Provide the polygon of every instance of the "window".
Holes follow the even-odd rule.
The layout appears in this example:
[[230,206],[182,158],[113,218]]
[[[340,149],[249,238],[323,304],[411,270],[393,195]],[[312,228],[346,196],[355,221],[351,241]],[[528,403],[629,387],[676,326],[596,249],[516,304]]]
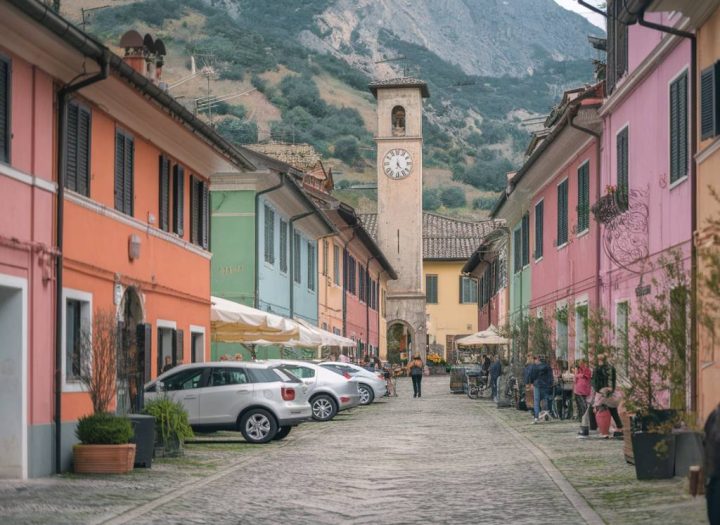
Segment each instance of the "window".
[[115,207],[118,211],[131,216],[133,215],[134,167],[134,139],[120,130],[116,130],[115,151],[115,180],[114,185]]
[[358,289],[358,297],[360,301],[366,301],[365,273],[365,269],[363,265],[359,265],[358,270],[358,280],[359,284]]
[[628,67],[628,29],[626,25],[619,21],[619,16],[626,2],[622,0],[610,0],[607,5],[608,20],[607,29],[607,56],[606,79],[607,89],[608,93],[612,93],[617,82],[627,71]]
[[392,109],[391,116],[391,127],[393,136],[404,136],[406,133],[406,124],[405,111],[402,106],[396,106]]
[[688,166],[688,77],[687,70],[670,84],[670,182],[673,183],[687,176]]
[[568,181],[567,179],[560,183],[557,188],[558,198],[557,238],[557,244],[558,248],[568,242]]
[[279,247],[279,261],[280,271],[287,274],[288,266],[287,262],[288,254],[288,223],[280,218]]
[[191,362],[204,362],[205,352],[205,336],[204,331],[197,331],[203,328],[197,328],[193,329],[191,326]]
[[577,233],[583,232],[589,229],[590,198],[589,193],[589,162],[586,162],[578,168],[578,195],[577,212],[578,216],[577,223]]
[[295,283],[301,283],[301,237],[298,232],[294,232],[293,237],[294,235],[293,273]]
[[249,379],[245,369],[232,367],[234,368],[215,368],[211,369],[209,386],[218,387],[232,385],[246,384],[251,382]]
[[89,196],[90,146],[91,113],[89,109],[75,101],[70,101],[67,105],[66,137],[65,150],[65,187],[85,196]]
[[561,307],[556,307],[556,335],[557,339],[556,354],[557,359],[567,360],[568,356],[568,309],[566,305]]
[[535,250],[534,257],[536,261],[543,257],[543,237],[544,205],[544,201],[539,201],[535,207]]
[[[720,134],[720,60],[714,64],[701,72],[700,83],[700,110],[701,140],[705,140],[716,136]],[[0,130],[3,124],[0,120]],[[0,76],[0,86],[2,79]]]
[[307,266],[308,290],[313,291],[315,290],[316,260],[315,262],[315,245],[311,242],[307,242]]
[[157,321],[158,325],[157,334],[158,332],[158,343],[157,362],[158,374],[168,371],[177,365],[183,363],[184,335],[184,331],[175,329],[175,323],[168,321]]
[[588,357],[588,304],[576,304],[575,311],[575,360]]
[[477,303],[478,297],[478,284],[476,279],[470,277],[462,276],[460,278],[460,303],[465,304],[473,303]]
[[82,374],[83,345],[87,342],[83,340],[89,336],[89,327],[87,321],[83,316],[83,302],[75,299],[66,299],[66,357],[65,378],[69,381],[79,381]]
[[160,230],[169,231],[170,227],[170,221],[169,217],[170,213],[170,160],[162,154],[159,158],[159,212],[158,223]]
[[0,55],[0,162],[10,163],[10,157],[11,131],[10,110],[11,82],[11,64],[10,60]]
[[522,266],[524,267],[529,264],[529,253],[530,249],[529,242],[530,237],[529,226],[529,215],[527,212],[523,215],[522,220],[521,228],[522,234]]
[[191,242],[205,249],[208,249],[209,209],[209,195],[207,183],[199,178],[191,176],[191,193],[190,197],[191,207]]
[[346,272],[346,288],[348,292],[354,295],[356,294],[356,262],[353,256],[348,255],[347,259]]
[[184,234],[184,169],[181,165],[175,164],[173,167],[173,232],[182,237]]
[[264,206],[264,258],[265,262],[273,265],[275,261],[274,247],[274,233],[275,213],[266,203]]
[[341,270],[340,265],[341,265],[340,254],[340,250],[337,245],[333,245],[333,265],[334,279],[334,283],[339,286],[341,284],[340,281]]
[[514,273],[518,273],[522,270],[521,235],[521,229],[519,228],[513,232],[513,249],[514,269]]
[[323,240],[323,258],[322,273],[323,277],[328,275],[328,270],[329,262],[328,264],[329,252],[329,243],[327,239]]
[[302,379],[315,377],[315,370],[311,368],[295,365],[285,365],[278,367],[281,370],[286,370],[296,377]]
[[625,211],[628,207],[629,181],[629,131],[627,126],[619,132],[616,138],[617,174],[617,203],[621,210]]
[[426,277],[426,302],[429,304],[438,304],[438,275],[432,275],[428,274]]
[[629,303],[626,301],[616,303],[616,320],[615,325],[616,329],[615,338],[621,362],[618,368],[627,378],[629,371]]
[[171,391],[195,389],[203,387],[203,376],[206,369],[204,368],[199,368],[182,371],[171,375],[163,380],[165,390]]

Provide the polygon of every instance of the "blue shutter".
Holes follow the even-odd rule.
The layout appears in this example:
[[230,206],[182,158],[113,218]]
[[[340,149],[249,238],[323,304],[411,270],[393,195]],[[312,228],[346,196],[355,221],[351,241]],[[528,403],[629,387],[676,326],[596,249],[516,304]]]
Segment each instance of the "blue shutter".
[[557,247],[565,244],[568,240],[568,179],[559,184],[557,188],[558,196],[558,208],[557,231]]

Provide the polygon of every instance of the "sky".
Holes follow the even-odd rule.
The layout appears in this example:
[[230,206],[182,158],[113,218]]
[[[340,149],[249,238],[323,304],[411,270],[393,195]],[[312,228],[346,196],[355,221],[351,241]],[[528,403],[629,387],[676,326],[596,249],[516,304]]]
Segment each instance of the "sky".
[[[587,18],[590,22],[604,30],[605,28],[605,21],[603,17],[578,4],[576,0],[554,0],[560,5],[565,8],[579,13]],[[586,2],[594,5],[603,4],[603,1],[595,0],[589,0]]]

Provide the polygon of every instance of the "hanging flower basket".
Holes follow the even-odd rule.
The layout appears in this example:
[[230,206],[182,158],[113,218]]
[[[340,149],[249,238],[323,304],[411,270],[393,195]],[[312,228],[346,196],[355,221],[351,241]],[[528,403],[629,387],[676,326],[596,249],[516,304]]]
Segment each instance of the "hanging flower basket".
[[627,204],[628,198],[626,192],[622,191],[616,191],[615,187],[609,186],[606,194],[601,197],[597,202],[592,205],[591,210],[596,221],[602,224],[607,224],[627,210]]

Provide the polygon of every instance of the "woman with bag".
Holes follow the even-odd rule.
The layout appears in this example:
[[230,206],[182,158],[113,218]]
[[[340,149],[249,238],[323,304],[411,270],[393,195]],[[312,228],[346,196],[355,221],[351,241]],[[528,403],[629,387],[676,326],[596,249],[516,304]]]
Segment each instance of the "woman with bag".
[[408,372],[411,377],[413,386],[414,398],[418,398],[421,397],[421,383],[423,375],[424,365],[422,360],[419,355],[415,355],[411,361],[408,365]]
[[609,363],[605,354],[599,354],[597,358],[599,364],[595,369],[592,379],[593,389],[596,391],[595,402],[596,409],[601,409],[606,406],[615,424],[616,432],[622,435],[623,426],[617,408],[620,401],[620,393],[616,388],[616,369]]
[[591,382],[592,372],[584,359],[577,360],[577,365],[574,371],[574,381],[573,392],[577,410],[578,419],[581,419],[587,409],[587,399],[591,392]]

